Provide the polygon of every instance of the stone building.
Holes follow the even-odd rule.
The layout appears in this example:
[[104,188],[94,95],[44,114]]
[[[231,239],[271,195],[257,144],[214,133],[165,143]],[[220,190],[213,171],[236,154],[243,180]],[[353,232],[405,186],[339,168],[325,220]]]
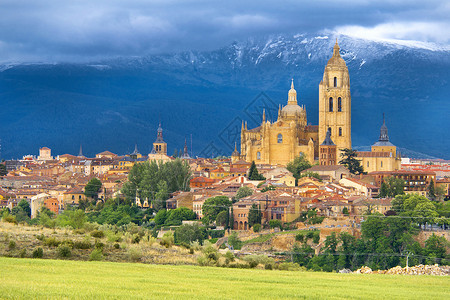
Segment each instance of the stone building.
[[298,156],[303,155],[312,163],[319,157],[319,141],[324,141],[328,131],[335,144],[337,149],[351,148],[351,108],[350,85],[348,70],[344,60],[340,56],[337,40],[332,55],[325,68],[323,78],[319,85],[319,126],[308,125],[305,107],[297,104],[297,93],[292,82],[288,95],[287,105],[279,108],[277,121],[272,123],[265,119],[265,113],[263,113],[263,119],[259,128],[247,129],[247,123],[243,122],[241,132],[241,152],[234,151],[232,156],[233,162],[241,159],[249,162],[254,161],[258,164],[285,165]]

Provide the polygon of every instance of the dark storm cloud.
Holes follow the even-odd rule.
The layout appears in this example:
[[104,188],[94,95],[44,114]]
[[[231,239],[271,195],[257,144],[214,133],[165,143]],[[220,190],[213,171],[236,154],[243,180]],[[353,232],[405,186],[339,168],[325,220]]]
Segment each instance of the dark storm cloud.
[[343,33],[366,37],[397,39],[413,39],[448,44],[450,38],[448,30],[450,7],[446,0],[424,1],[338,1],[260,1],[157,1],[79,0],[75,1],[43,0],[0,0],[0,61],[34,61],[83,60],[107,56],[128,55],[143,55],[149,53],[171,52],[186,49],[213,49],[227,44],[234,40],[274,33],[290,33],[315,32],[325,30],[336,30]]

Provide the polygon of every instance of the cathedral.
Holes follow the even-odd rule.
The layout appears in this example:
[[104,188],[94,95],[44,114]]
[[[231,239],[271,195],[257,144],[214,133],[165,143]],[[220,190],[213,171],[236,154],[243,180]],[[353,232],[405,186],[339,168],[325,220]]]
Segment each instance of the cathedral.
[[[258,164],[285,165],[298,156],[303,155],[312,163],[319,158],[319,145],[332,137],[339,156],[339,149],[351,148],[351,105],[349,73],[345,62],[339,52],[340,48],[336,40],[333,50],[333,54],[325,68],[323,78],[319,85],[319,126],[307,125],[307,114],[304,106],[297,103],[297,94],[292,81],[288,96],[287,105],[279,108],[277,121],[273,122],[266,120],[264,111],[261,126],[248,130],[246,123],[242,123],[241,136],[241,153],[235,150],[232,155],[232,162],[240,159],[250,162],[254,161]],[[336,163],[336,156],[332,162]]]

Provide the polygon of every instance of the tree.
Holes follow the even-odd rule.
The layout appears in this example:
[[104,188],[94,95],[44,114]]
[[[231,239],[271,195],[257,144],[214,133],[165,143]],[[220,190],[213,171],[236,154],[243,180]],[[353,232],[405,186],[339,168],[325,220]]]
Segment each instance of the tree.
[[248,218],[248,225],[251,227],[256,224],[261,224],[262,214],[260,209],[257,205],[256,203],[253,203],[249,211]]
[[194,241],[196,241],[202,244],[203,240],[207,238],[207,236],[205,228],[202,228],[195,224],[196,225],[190,225],[186,224],[177,228],[174,233],[174,242],[177,244],[186,243],[184,244],[189,244]]
[[6,168],[5,164],[0,164],[0,176],[4,176],[8,174],[8,172]]
[[16,207],[15,207],[11,210],[11,214],[14,215],[17,222],[27,222],[27,224],[30,220],[31,214],[31,209],[29,203],[24,199],[22,199]]
[[29,218],[30,216],[31,218],[31,209],[30,205],[27,200],[23,199],[18,203],[19,208],[20,206]]
[[97,200],[98,196],[98,194],[102,186],[102,184],[100,180],[94,177],[86,184],[84,193],[86,197],[96,200]]
[[436,196],[435,191],[435,187],[433,179],[432,178],[428,187],[427,195],[430,200],[435,200]]
[[162,225],[166,222],[167,218],[167,211],[164,209],[162,209],[158,211],[158,212],[155,216],[154,221],[156,225]]
[[295,157],[293,161],[292,161],[287,164],[287,168],[293,175],[297,180],[301,177],[300,173],[305,170],[311,168],[311,165],[304,155],[300,155],[300,156]]
[[229,215],[228,210],[224,210],[219,213],[216,218],[216,225],[223,226],[227,226],[229,222]]
[[253,190],[250,188],[246,186],[243,186],[239,188],[236,194],[235,199],[238,200],[242,198],[244,198],[253,194]]
[[195,212],[188,208],[184,207],[180,207],[175,209],[167,211],[167,217],[164,223],[167,225],[178,225],[182,223],[182,221],[187,220],[195,220],[196,216]]
[[231,202],[228,197],[224,196],[218,196],[207,199],[206,201],[205,201],[202,207],[203,216],[206,217],[212,222],[216,221],[217,216],[220,212],[224,211],[228,211],[228,210],[232,203]]
[[400,178],[396,178],[392,176],[388,176],[383,182],[381,186],[380,191],[378,196],[381,197],[394,197],[398,195],[403,195],[404,193],[404,188],[405,182],[404,180]]
[[322,181],[322,179],[318,173],[310,171],[307,171],[303,172],[300,176],[300,178],[307,177],[311,178],[315,178],[319,180],[321,183]]
[[249,170],[248,175],[248,179],[251,180],[265,180],[264,176],[260,175],[258,171],[256,165],[254,161],[253,160]]
[[168,189],[168,185],[166,181],[162,180],[160,180],[157,185],[157,191],[155,195],[154,204],[154,208],[158,211],[166,207],[166,201],[169,197]]
[[363,174],[365,173],[363,167],[358,159],[356,159],[357,155],[357,154],[356,150],[348,149],[350,148],[344,148],[346,149],[341,149],[342,153],[340,154],[342,158],[343,159],[339,161],[339,164],[344,165],[350,172],[351,173],[356,175]]

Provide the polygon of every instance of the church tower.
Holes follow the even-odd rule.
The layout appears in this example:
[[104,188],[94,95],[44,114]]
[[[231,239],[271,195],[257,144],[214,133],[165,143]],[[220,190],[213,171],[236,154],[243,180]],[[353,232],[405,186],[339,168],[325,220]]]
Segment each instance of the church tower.
[[153,148],[152,153],[164,154],[165,156],[167,153],[167,145],[165,141],[164,143],[163,136],[163,130],[161,126],[161,123],[159,123],[159,126],[157,132],[157,138],[155,142],[153,144],[154,147]]
[[331,130],[331,137],[337,147],[339,156],[340,149],[347,148],[351,148],[351,106],[350,83],[348,69],[344,60],[340,55],[340,48],[336,40],[333,50],[333,55],[329,60],[325,68],[323,78],[319,85],[319,141],[325,140],[327,135],[327,131]]

